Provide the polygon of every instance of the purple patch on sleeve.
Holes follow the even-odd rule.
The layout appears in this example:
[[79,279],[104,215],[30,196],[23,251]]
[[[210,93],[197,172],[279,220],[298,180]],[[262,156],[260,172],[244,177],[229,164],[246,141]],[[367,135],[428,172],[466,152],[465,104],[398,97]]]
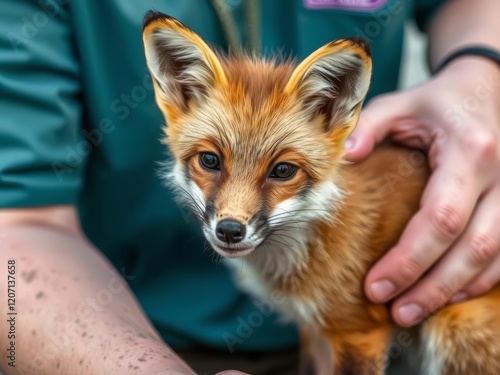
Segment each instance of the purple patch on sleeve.
[[314,9],[340,9],[344,10],[365,11],[372,11],[377,9],[384,5],[389,0],[304,0],[305,8]]

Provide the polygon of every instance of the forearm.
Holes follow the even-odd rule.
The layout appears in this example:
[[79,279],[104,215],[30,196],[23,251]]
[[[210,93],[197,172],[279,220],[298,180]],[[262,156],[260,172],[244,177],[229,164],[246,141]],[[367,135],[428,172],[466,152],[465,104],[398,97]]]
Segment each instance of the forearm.
[[[454,50],[474,44],[479,44],[489,46],[500,50],[500,30],[498,18],[500,14],[500,1],[496,0],[478,0],[474,1],[466,0],[449,0],[439,11],[433,18],[429,26],[429,34],[430,40],[429,49],[431,68],[436,68],[439,63]],[[489,64],[494,65],[493,61]]]
[[[145,374],[153,374],[166,370],[176,370],[183,374],[191,373],[187,366],[163,343],[144,315],[135,299],[123,280],[112,267],[84,238],[74,226],[64,224],[75,220],[70,215],[60,221],[55,215],[53,221],[47,221],[32,215],[31,220],[16,220],[14,215],[9,215],[9,220],[0,214],[0,228],[1,238],[0,267],[7,269],[8,259],[14,259],[16,263],[15,287],[16,297],[15,301],[16,321],[15,330],[16,368],[9,367],[4,355],[0,361],[0,369],[6,374],[64,374],[73,373],[106,374],[114,373],[135,374],[140,370]],[[4,296],[5,301],[0,301],[0,316],[2,320],[7,319],[7,279],[0,280],[0,296]],[[0,342],[5,343],[8,337],[1,337]]]

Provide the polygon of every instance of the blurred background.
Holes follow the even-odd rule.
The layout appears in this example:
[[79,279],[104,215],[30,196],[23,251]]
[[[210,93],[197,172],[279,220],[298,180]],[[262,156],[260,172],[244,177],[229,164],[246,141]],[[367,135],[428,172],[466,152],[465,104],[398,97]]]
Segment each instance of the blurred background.
[[408,22],[406,26],[405,48],[401,73],[400,88],[406,88],[411,87],[426,80],[429,75],[426,60],[426,49],[427,37],[421,33],[413,22]]

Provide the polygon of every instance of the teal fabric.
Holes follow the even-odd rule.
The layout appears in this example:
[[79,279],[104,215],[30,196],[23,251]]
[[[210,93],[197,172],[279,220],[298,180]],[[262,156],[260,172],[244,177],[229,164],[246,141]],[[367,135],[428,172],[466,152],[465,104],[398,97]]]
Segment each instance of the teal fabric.
[[[204,240],[197,225],[186,211],[177,206],[157,175],[158,163],[166,158],[164,148],[160,144],[162,118],[155,104],[150,78],[146,69],[141,38],[142,17],[146,10],[154,8],[180,19],[212,44],[225,48],[225,38],[211,3],[206,0],[113,0],[101,1],[79,0],[3,0],[0,15],[0,207],[22,207],[72,203],[78,205],[84,230],[90,238],[125,276],[148,315],[167,342],[176,347],[209,346],[226,350],[229,341],[234,350],[268,350],[284,348],[296,343],[297,335],[294,328],[281,323],[272,315],[236,289],[227,270],[210,251],[204,251]],[[371,41],[375,68],[370,97],[396,89],[405,19],[417,14],[420,20],[442,1],[415,1],[389,0],[383,7],[373,12],[306,9],[302,0],[261,1],[263,54],[269,54],[273,51],[302,58],[326,42],[339,37],[364,36]],[[236,0],[228,0],[245,41],[243,2]]]
[[83,183],[82,176],[85,158],[74,164],[66,178],[60,178],[54,171],[52,164],[62,166],[66,161],[67,152],[66,146],[75,145],[78,139],[82,122],[81,84],[79,78],[81,67],[74,53],[69,24],[69,11],[61,8],[57,16],[51,18],[32,1],[11,1],[2,3],[2,10],[0,14],[0,207],[16,207],[45,204],[72,203],[77,200]]

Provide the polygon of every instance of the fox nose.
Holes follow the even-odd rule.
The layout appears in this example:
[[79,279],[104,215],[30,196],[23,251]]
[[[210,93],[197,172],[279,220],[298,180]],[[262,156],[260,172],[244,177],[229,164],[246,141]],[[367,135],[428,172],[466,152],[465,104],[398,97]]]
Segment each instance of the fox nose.
[[216,234],[218,239],[227,243],[237,243],[243,240],[245,236],[246,230],[244,225],[237,221],[232,219],[226,219],[221,221],[217,225],[216,230]]

